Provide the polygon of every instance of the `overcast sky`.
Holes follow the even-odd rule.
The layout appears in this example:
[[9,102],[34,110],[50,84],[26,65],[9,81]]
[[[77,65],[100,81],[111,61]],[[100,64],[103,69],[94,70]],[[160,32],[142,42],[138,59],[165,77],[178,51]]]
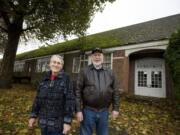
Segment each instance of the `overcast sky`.
[[[176,14],[180,14],[180,0],[117,0],[113,3],[107,3],[105,8],[104,8],[103,12],[99,12],[95,14],[91,23],[90,27],[87,31],[87,35],[91,34],[109,30],[126,26],[155,19]],[[18,49],[18,53],[31,50],[33,49],[37,49],[39,44],[41,44],[36,41],[32,41],[25,45],[20,45]]]

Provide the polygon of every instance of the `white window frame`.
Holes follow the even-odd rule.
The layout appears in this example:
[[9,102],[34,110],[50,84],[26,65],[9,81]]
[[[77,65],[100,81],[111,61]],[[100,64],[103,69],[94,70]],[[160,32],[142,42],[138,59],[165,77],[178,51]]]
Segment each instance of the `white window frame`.
[[[36,72],[45,72],[50,70],[49,64],[50,60],[50,57],[47,57],[43,58],[37,59],[36,70]],[[43,68],[44,68],[44,69],[43,70]]]
[[80,57],[80,61],[79,72],[81,69],[81,64],[85,62],[87,62],[87,67],[88,65],[88,55],[83,55],[81,56]]
[[[79,73],[81,69],[81,63],[84,62],[88,62],[88,65],[92,64],[91,59],[90,57],[92,56],[85,54],[87,55],[87,59],[85,59],[86,56],[85,55],[77,57],[75,57],[73,58],[73,62],[72,73]],[[114,68],[113,67],[113,53],[105,53],[104,55],[110,54],[110,62],[108,62],[110,65],[110,69]],[[79,59],[79,63],[78,70],[75,71],[75,63],[76,61],[74,60]]]
[[[78,57],[74,57],[73,60],[73,64],[72,73],[79,73],[81,69],[81,65],[83,62],[87,62],[89,66],[89,61],[88,57],[89,59],[88,55],[84,54],[86,55],[82,55]],[[79,59],[79,63],[78,68],[79,69],[75,70],[75,63],[76,61],[74,60]],[[86,57],[87,57],[87,58],[86,59]]]
[[113,53],[105,53],[104,56],[105,58],[106,56],[105,55],[110,54],[110,62],[102,62],[105,63],[110,64],[110,69],[112,69],[113,59]]
[[15,61],[14,66],[14,67],[13,71],[16,72],[23,72],[24,71],[25,61]]
[[[79,73],[80,69],[80,57],[74,57],[73,60],[72,73]],[[79,60],[79,64],[77,69],[76,70],[75,65],[78,58]]]

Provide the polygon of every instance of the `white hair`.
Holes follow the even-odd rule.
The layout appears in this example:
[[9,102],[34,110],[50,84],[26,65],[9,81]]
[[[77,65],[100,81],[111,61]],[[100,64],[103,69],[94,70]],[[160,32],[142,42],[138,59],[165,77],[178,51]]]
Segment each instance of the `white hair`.
[[50,63],[51,62],[53,58],[58,58],[61,62],[62,65],[64,65],[64,61],[62,56],[58,55],[52,55],[50,59]]

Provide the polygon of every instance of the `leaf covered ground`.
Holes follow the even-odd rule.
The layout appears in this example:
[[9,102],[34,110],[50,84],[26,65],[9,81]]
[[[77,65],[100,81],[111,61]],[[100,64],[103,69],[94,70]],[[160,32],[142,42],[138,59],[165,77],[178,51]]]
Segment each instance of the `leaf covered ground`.
[[[178,102],[173,102],[168,100],[162,99],[157,99],[137,97],[128,97],[122,96],[121,99],[120,115],[117,120],[112,120],[110,116],[110,122],[109,126],[110,130],[110,135],[180,135],[180,108]],[[34,88],[28,85],[19,85],[15,84],[17,85],[13,85],[13,88],[9,90],[3,89],[0,90],[0,135],[29,135],[33,133],[37,135],[40,135],[40,131],[37,126],[34,131],[30,131],[27,126],[28,120],[28,116],[30,112],[32,103],[36,92]],[[79,125],[76,120],[73,120],[73,125],[72,132],[68,135],[78,135],[78,129]]]

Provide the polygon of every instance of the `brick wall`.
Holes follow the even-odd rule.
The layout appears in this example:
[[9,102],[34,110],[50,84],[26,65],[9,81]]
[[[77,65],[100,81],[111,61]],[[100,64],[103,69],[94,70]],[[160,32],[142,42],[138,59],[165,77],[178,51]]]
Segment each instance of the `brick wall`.
[[123,50],[120,50],[113,52],[113,72],[114,72],[118,82],[119,88],[120,90],[124,92],[128,92],[128,80],[129,68],[129,64],[128,60],[129,61],[127,57],[125,57],[125,51]]

